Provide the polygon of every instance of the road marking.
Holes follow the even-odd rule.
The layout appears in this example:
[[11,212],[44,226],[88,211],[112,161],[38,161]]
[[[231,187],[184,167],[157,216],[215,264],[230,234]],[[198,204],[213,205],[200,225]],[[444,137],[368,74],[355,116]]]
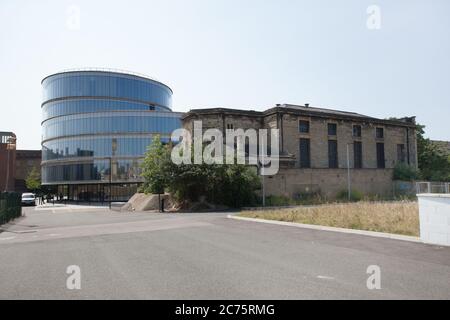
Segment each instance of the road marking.
[[318,275],[317,278],[327,280],[334,280],[335,278],[334,277],[324,276]]
[[12,237],[0,238],[0,240],[11,240],[17,238],[14,236]]
[[51,237],[58,236],[62,235],[57,233],[53,233],[48,235]]

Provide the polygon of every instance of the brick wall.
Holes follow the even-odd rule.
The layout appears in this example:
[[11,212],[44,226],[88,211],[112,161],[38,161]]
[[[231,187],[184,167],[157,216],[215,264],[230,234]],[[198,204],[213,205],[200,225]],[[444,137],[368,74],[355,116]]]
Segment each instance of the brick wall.
[[18,192],[26,192],[27,190],[25,181],[32,169],[32,168],[36,168],[36,169],[40,174],[41,162],[41,150],[16,150],[15,177],[15,190]]
[[[15,149],[9,150],[7,148],[7,144],[0,143],[0,193],[6,190],[10,191],[14,191],[14,185],[15,165],[16,151]],[[9,167],[8,164],[8,158],[9,160]],[[5,185],[8,184],[8,186]]]

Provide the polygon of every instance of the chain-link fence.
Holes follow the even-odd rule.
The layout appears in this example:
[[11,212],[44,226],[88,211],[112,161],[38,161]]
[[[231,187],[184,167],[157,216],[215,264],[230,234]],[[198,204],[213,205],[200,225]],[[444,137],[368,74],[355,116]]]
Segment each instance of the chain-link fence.
[[21,198],[21,194],[19,193],[8,192],[0,193],[0,225],[4,224],[12,220],[21,216],[22,215]]

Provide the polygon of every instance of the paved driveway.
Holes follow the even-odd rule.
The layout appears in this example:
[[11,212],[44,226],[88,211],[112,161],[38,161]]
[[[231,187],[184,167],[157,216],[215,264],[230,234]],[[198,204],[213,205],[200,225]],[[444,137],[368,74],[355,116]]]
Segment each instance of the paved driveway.
[[[26,208],[26,218],[19,219],[0,234],[0,298],[113,299],[327,299],[421,299],[450,299],[450,248],[393,240],[232,220],[222,213],[196,214],[114,213],[105,208],[37,210]],[[81,271],[81,290],[69,290],[66,285],[67,277],[66,270],[69,265],[79,266]],[[369,290],[365,284],[369,276],[366,272],[369,265],[378,265],[381,271],[381,290]]]

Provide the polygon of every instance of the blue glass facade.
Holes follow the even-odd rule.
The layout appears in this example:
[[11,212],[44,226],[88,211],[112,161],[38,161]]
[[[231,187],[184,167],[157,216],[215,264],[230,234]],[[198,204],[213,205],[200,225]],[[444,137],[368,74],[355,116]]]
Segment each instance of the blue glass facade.
[[42,106],[42,183],[48,185],[58,185],[58,191],[71,200],[107,201],[112,200],[125,200],[134,193],[137,186],[142,181],[140,175],[140,164],[147,148],[156,134],[160,135],[163,141],[168,142],[172,131],[181,127],[181,114],[171,111],[172,90],[167,86],[157,81],[131,74],[102,71],[72,71],[51,75],[42,81],[44,100]]

